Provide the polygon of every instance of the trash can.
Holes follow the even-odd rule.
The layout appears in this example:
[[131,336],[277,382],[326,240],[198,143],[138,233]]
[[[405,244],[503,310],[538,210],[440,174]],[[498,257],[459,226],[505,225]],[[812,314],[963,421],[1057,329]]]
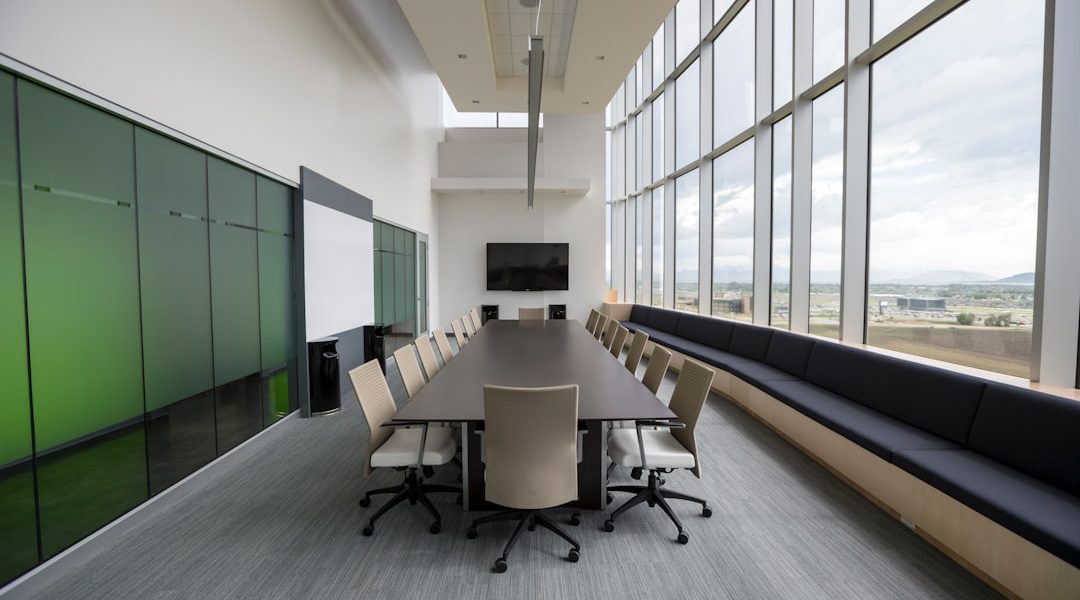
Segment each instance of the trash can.
[[341,407],[340,377],[339,358],[336,346],[338,337],[327,337],[308,342],[308,351],[310,391],[310,406],[312,415],[321,415],[334,413],[340,411]]

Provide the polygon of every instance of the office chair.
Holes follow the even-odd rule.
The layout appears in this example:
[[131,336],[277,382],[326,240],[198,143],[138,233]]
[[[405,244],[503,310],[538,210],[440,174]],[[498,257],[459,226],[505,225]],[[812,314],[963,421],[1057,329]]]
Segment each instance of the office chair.
[[626,369],[636,376],[637,371],[646,345],[649,339],[649,334],[639,331],[634,333],[630,344],[630,348],[625,363]]
[[475,337],[477,330],[473,324],[470,314],[466,313],[460,319],[462,323],[469,338]]
[[597,340],[600,340],[608,321],[608,317],[603,314],[599,314],[598,318],[594,328],[592,332],[594,336]]
[[613,318],[609,318],[599,339],[602,345],[606,348],[610,348],[612,337],[617,327],[620,326],[619,322]]
[[589,315],[585,324],[585,328],[591,333],[595,326],[597,320],[600,314],[597,310],[591,308]]
[[610,351],[613,356],[618,359],[625,345],[625,341],[629,332],[627,328],[619,324],[611,338]]
[[425,385],[425,381],[418,362],[412,345],[407,345],[393,352],[393,356],[395,360],[398,370],[409,398],[413,398]]
[[432,347],[429,335],[423,335],[415,339],[415,344],[423,367],[428,379],[431,380],[440,369],[439,364]]
[[649,359],[646,370],[642,378],[642,384],[656,396],[667,372],[672,356],[671,352],[665,348],[655,344]]
[[[485,412],[486,484],[485,500],[512,509],[475,519],[466,534],[469,539],[477,537],[477,525],[498,521],[517,520],[517,526],[494,565],[494,572],[506,572],[508,557],[525,527],[531,530],[538,526],[548,529],[573,546],[566,559],[576,563],[580,555],[580,544],[548,518],[544,511],[577,499],[577,447],[578,385],[539,388],[513,388],[488,385],[484,387]],[[570,523],[577,524],[581,518],[575,513]]]
[[542,308],[518,308],[518,320],[545,320],[545,310]]
[[689,539],[681,522],[668,503],[668,499],[690,501],[701,505],[703,517],[710,517],[712,513],[705,500],[664,488],[664,475],[676,469],[689,469],[700,479],[701,473],[695,435],[695,427],[715,375],[714,371],[691,359],[685,359],[669,405],[678,418],[678,422],[642,420],[635,421],[635,429],[611,429],[608,435],[608,454],[617,465],[648,471],[648,486],[623,485],[607,487],[609,492],[627,492],[635,495],[614,511],[604,523],[603,531],[613,532],[615,518],[644,501],[651,507],[658,505],[678,529],[677,541],[685,545]]
[[475,307],[473,307],[469,314],[473,322],[474,326],[477,331],[482,328],[483,324],[478,309]]
[[433,331],[433,336],[440,353],[444,365],[448,364],[449,362],[454,356],[451,346],[443,328],[438,328]]
[[450,428],[429,426],[428,422],[404,422],[389,424],[397,408],[377,360],[372,360],[348,372],[370,432],[365,463],[365,476],[369,476],[373,469],[385,467],[404,471],[404,480],[399,485],[367,491],[359,503],[363,507],[368,507],[373,495],[396,494],[373,513],[361,533],[365,536],[372,536],[377,519],[402,501],[422,504],[435,519],[429,529],[430,533],[437,534],[441,529],[441,516],[427,497],[429,493],[451,492],[461,494],[462,489],[450,486],[424,483],[418,472],[424,468],[447,464],[453,459],[456,449]]
[[456,319],[450,324],[458,346],[458,353],[462,350],[467,341],[462,323],[460,319]]

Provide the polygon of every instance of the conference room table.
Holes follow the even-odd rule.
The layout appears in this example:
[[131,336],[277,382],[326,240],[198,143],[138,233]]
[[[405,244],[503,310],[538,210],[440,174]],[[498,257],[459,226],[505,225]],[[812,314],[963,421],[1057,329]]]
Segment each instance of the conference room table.
[[484,500],[485,479],[481,453],[481,434],[484,422],[484,386],[488,384],[521,387],[541,387],[574,384],[579,386],[578,413],[582,459],[578,466],[578,508],[601,509],[606,506],[606,421],[673,420],[677,416],[660,401],[576,320],[494,320],[487,323],[426,386],[395,414],[394,421],[462,422],[463,507],[467,510],[494,508]]

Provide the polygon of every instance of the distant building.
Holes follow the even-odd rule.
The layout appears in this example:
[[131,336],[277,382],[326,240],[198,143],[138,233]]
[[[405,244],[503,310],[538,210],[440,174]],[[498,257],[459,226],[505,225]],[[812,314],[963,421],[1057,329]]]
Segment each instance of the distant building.
[[897,297],[897,307],[902,309],[925,312],[944,312],[946,309],[946,303],[945,299],[929,298],[913,298]]

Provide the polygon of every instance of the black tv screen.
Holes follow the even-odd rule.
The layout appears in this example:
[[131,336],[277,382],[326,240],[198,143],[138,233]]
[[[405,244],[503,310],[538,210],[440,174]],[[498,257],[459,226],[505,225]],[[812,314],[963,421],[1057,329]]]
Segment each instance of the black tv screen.
[[533,291],[556,290],[568,290],[569,243],[487,243],[487,290]]

